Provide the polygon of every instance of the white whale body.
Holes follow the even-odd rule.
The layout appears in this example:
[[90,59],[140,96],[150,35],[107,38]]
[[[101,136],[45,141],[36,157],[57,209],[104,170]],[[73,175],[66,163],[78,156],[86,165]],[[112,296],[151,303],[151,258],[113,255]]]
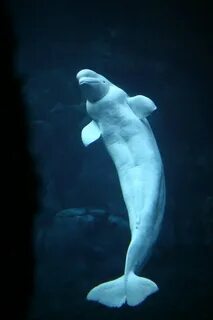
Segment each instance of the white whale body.
[[114,280],[99,285],[92,289],[87,295],[87,299],[96,301],[110,307],[121,307],[125,302],[130,306],[135,306],[142,302],[150,295],[158,290],[158,286],[153,281],[136,275],[142,268],[151,251],[159,232],[163,216],[165,204],[165,185],[163,167],[160,154],[152,131],[146,117],[154,111],[156,107],[152,100],[144,96],[140,95],[134,97],[130,97],[120,88],[116,86],[100,74],[88,69],[83,69],[76,76],[82,91],[86,99],[86,106],[87,112],[92,120],[87,126],[83,128],[81,136],[84,145],[87,146],[101,137],[109,154],[114,162],[118,175],[124,200],[127,208],[131,233],[131,238],[126,257],[124,272],[122,276]]

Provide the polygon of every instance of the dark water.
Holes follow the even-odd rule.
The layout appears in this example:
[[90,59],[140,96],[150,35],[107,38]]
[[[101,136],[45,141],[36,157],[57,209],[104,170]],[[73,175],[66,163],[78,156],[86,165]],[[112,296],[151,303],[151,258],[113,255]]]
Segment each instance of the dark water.
[[[45,320],[94,319],[212,319],[213,216],[212,169],[213,152],[211,139],[212,105],[210,90],[212,64],[210,47],[211,41],[211,19],[210,2],[133,1],[97,2],[9,0],[11,19],[1,9],[1,47],[2,111],[3,142],[2,147],[3,160],[2,171],[5,175],[2,184],[5,194],[2,205],[6,210],[3,222],[8,235],[4,236],[6,284],[4,290],[6,313],[17,312],[13,319]],[[75,79],[76,73],[83,68],[89,68],[102,74],[131,95],[142,94],[154,100],[158,109],[149,119],[160,149],[165,169],[167,194],[166,211],[160,235],[142,275],[151,279],[159,285],[160,290],[136,308],[123,307],[119,309],[111,309],[85,300],[87,292],[97,284],[120,276],[123,270],[126,251],[130,238],[127,215],[115,169],[101,141],[97,141],[86,149],[80,139],[82,127],[90,121],[84,111],[85,106]]]

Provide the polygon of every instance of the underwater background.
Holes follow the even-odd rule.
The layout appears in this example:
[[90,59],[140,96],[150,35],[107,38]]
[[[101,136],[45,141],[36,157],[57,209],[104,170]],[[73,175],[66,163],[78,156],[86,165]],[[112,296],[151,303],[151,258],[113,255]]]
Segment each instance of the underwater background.
[[[11,252],[7,267],[8,275],[4,292],[9,306],[6,310],[7,314],[17,309],[20,314],[16,319],[43,320],[94,319],[131,320],[168,319],[212,319],[213,219],[212,162],[213,158],[212,137],[212,102],[210,98],[212,78],[211,25],[212,15],[209,1],[124,1],[10,0],[8,6],[11,18],[3,26],[1,50],[10,49],[11,53],[1,57],[1,71],[7,62],[13,66],[7,73],[12,79],[12,87],[4,80],[2,71],[2,102],[4,95],[6,100],[3,124],[6,129],[2,134],[4,151],[2,172],[9,168],[2,183],[7,196],[3,197],[3,204],[7,209],[4,219],[9,234],[4,242]],[[140,274],[158,283],[160,290],[148,298],[140,305],[133,308],[125,306],[119,309],[112,309],[86,300],[87,292],[96,285],[120,276],[123,272],[125,257],[130,238],[128,218],[114,166],[100,139],[86,149],[81,142],[81,130],[90,121],[85,112],[85,102],[82,98],[76,80],[77,72],[85,68],[89,68],[103,75],[131,95],[142,94],[152,99],[158,108],[149,119],[161,153],[165,170],[167,199],[164,219],[160,234],[151,256]],[[12,90],[8,96],[4,86]],[[27,311],[19,310],[23,305]]]

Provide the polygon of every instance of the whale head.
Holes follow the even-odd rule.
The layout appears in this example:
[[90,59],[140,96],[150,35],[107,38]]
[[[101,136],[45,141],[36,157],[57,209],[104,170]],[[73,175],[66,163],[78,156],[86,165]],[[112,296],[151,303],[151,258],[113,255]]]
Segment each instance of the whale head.
[[80,86],[82,92],[84,96],[87,100],[91,102],[95,102],[101,99],[108,93],[110,85],[110,83],[106,78],[99,74],[91,70],[87,69],[84,69],[78,72],[76,77]]

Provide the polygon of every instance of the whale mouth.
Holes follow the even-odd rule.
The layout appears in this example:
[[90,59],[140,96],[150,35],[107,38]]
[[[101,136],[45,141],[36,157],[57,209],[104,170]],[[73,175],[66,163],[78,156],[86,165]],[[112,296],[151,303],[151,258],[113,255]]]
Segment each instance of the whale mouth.
[[83,78],[79,80],[79,85],[94,84],[95,84],[99,83],[99,81],[95,79],[91,78],[87,78],[83,77]]

